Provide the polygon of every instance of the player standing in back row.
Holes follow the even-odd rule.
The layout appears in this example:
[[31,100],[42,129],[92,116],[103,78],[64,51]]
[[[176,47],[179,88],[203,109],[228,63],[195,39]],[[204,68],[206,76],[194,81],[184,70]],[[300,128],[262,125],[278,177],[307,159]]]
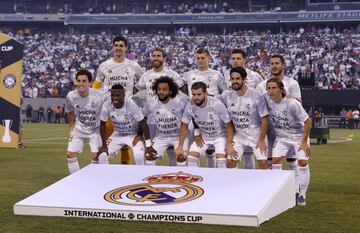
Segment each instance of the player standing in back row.
[[[102,88],[110,100],[110,93],[109,91],[114,84],[118,84],[122,85],[125,89],[125,94],[127,98],[133,96],[135,83],[139,80],[142,74],[144,73],[142,69],[139,64],[126,58],[126,52],[128,49],[128,42],[126,38],[122,36],[115,36],[112,42],[113,57],[100,64],[97,71],[96,79],[92,87],[96,89]],[[121,151],[122,157],[121,155],[122,163],[130,164],[130,155],[127,147],[124,147]],[[109,120],[107,123],[107,132],[110,133],[106,136],[110,136],[113,130],[113,126]]]

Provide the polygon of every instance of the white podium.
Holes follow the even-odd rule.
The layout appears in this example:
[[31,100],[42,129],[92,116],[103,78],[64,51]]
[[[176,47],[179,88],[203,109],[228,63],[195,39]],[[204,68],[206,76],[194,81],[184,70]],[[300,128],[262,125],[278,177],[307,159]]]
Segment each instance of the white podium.
[[262,223],[294,206],[295,202],[295,182],[294,173],[290,171],[230,169],[200,168],[187,168],[156,166],[113,165],[90,165],[71,175],[70,175],[14,205],[14,214],[20,215],[56,216],[96,218],[126,220],[155,221],[234,225],[249,226],[258,226]]

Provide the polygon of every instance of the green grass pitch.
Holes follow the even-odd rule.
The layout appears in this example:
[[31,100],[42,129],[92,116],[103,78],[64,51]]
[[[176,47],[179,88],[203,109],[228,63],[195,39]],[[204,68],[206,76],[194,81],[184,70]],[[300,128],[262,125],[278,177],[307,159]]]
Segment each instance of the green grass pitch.
[[[308,191],[306,207],[295,207],[264,223],[259,227],[243,227],[212,225],[144,222],[55,217],[17,216],[13,215],[13,205],[23,199],[68,175],[65,153],[66,147],[67,125],[43,124],[26,124],[24,133],[25,149],[0,149],[0,232],[149,232],[265,232],[360,232],[360,177],[359,173],[360,163],[360,130],[332,129],[330,143],[326,145],[312,145],[312,154],[310,162],[311,176],[311,183]],[[87,147],[79,158],[80,166],[84,168],[90,161],[89,151]],[[119,159],[113,162],[118,163]]]

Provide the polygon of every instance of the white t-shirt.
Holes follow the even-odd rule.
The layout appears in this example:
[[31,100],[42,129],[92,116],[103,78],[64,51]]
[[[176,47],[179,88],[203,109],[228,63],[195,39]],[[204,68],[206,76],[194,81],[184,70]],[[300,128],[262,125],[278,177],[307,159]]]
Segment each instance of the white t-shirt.
[[220,72],[210,68],[205,71],[201,71],[197,69],[195,70],[189,71],[184,74],[182,78],[183,82],[187,84],[188,86],[188,91],[190,97],[191,95],[191,86],[196,82],[203,82],[207,85],[207,89],[208,95],[214,96],[218,95],[227,89],[224,78]]
[[100,112],[103,104],[105,100],[105,96],[102,91],[90,88],[88,97],[81,97],[79,94],[77,89],[69,92],[66,98],[66,112],[75,112],[75,121],[74,130],[82,134],[90,134],[94,133],[99,132],[100,126]]
[[230,122],[231,120],[230,116],[224,104],[217,98],[208,96],[207,104],[204,108],[199,107],[191,101],[192,102],[188,102],[185,108],[182,119],[181,121],[186,124],[189,124],[193,118],[196,123],[199,127],[202,136],[206,139],[212,139],[216,138],[220,136],[224,136],[226,131],[226,124]]
[[113,58],[111,58],[100,64],[99,68],[98,68],[96,77],[96,81],[102,83],[102,88],[106,94],[114,84],[121,84],[126,91],[125,93],[127,97],[131,97],[133,94],[133,90],[135,83],[139,80],[141,76],[144,72],[138,63],[130,60],[126,59],[121,63],[115,62]]

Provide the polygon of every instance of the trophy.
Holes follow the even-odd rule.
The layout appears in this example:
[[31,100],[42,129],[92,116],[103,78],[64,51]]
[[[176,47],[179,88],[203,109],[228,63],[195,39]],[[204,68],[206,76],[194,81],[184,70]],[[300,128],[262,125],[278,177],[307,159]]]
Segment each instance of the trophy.
[[2,122],[2,123],[5,128],[4,134],[2,138],[2,142],[5,143],[10,143],[11,141],[10,133],[10,129],[12,125],[13,120],[9,119],[4,119]]

